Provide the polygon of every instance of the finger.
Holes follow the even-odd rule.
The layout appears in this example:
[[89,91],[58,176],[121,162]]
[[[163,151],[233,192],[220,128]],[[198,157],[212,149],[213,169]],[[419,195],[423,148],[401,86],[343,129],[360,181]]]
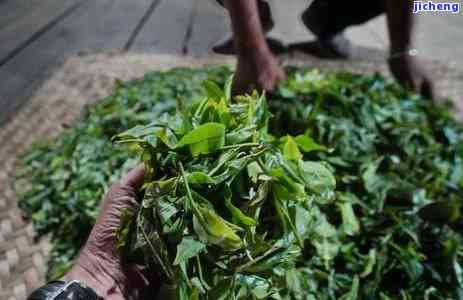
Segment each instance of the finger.
[[134,189],[135,191],[139,191],[139,190],[142,186],[144,182],[145,172],[144,166],[143,165],[139,165],[128,173],[120,180],[120,184],[123,186],[129,187]]
[[433,86],[431,82],[429,80],[425,79],[422,83],[420,93],[421,91],[421,95],[426,98],[432,100],[434,99],[434,95]]
[[238,96],[247,94],[251,92],[255,89],[256,89],[254,84],[250,84],[248,85],[240,83],[237,83],[232,86],[232,95],[234,96]]

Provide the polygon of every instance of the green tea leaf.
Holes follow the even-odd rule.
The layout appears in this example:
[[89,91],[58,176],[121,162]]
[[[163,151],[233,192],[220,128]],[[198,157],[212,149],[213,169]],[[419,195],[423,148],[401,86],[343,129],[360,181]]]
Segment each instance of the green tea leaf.
[[318,220],[314,230],[315,230],[316,238],[310,242],[315,246],[318,254],[324,262],[326,270],[328,269],[331,262],[337,255],[340,247],[337,237],[337,232],[335,228],[328,222],[324,216],[321,216]]
[[299,171],[307,187],[315,192],[320,193],[334,188],[336,184],[335,178],[331,172],[322,164],[318,162],[306,161],[300,161],[298,165]]
[[176,147],[177,143],[177,138],[173,132],[172,131],[172,130],[166,128],[162,128],[155,132],[155,134],[165,145],[171,149],[173,149]]
[[355,215],[352,205],[352,196],[348,194],[338,195],[339,200],[341,200],[337,205],[341,213],[342,219],[342,229],[345,234],[352,236],[357,234],[360,230],[360,226],[357,218]]
[[206,245],[194,239],[190,238],[184,238],[177,246],[177,251],[175,259],[173,263],[173,265],[178,265],[186,262],[190,259],[196,256],[200,253],[206,249]]
[[309,152],[316,151],[327,151],[327,147],[320,145],[317,143],[310,137],[306,135],[299,135],[295,137],[295,141],[297,144],[300,150],[307,153]]
[[220,149],[224,146],[225,142],[225,125],[218,123],[206,123],[193,130],[182,137],[177,146],[180,148],[185,146],[189,146],[190,151],[193,156],[197,156],[201,154],[207,154]]
[[360,279],[361,278],[369,276],[372,273],[376,263],[376,258],[377,254],[376,249],[371,249],[368,254],[368,258],[367,263],[363,271],[360,275]]
[[198,235],[202,240],[210,243],[215,244],[221,247],[227,251],[235,251],[239,249],[243,246],[243,242],[240,238],[230,226],[220,217],[216,213],[209,209],[199,208],[201,216],[194,216],[194,226],[195,230]]
[[206,174],[202,172],[193,172],[189,174],[187,174],[187,179],[190,184],[215,184],[215,180]]
[[224,192],[225,200],[225,205],[232,215],[235,224],[236,223],[241,224],[245,226],[256,226],[257,224],[256,220],[252,218],[247,216],[238,208],[233,205],[231,201],[231,192],[227,186],[226,189],[225,187],[226,192]]
[[225,92],[214,82],[209,80],[203,82],[203,86],[206,91],[207,98],[214,99],[218,102],[221,99],[226,97]]
[[293,268],[286,271],[285,275],[286,279],[286,284],[289,290],[295,293],[301,293],[303,289],[302,287],[302,283],[300,281],[299,275],[297,270]]
[[290,160],[296,161],[301,160],[302,156],[301,152],[300,152],[297,144],[291,136],[287,136],[286,139],[284,146],[283,153],[285,159]]
[[356,276],[354,278],[350,292],[341,297],[340,299],[345,300],[356,300],[358,299],[359,287],[359,278],[360,277]]

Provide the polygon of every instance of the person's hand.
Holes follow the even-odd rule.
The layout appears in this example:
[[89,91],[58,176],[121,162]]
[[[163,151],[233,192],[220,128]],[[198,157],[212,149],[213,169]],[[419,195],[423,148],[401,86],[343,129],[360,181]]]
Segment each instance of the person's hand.
[[248,93],[255,89],[262,91],[272,91],[280,81],[284,80],[286,76],[283,70],[276,59],[269,50],[264,50],[262,51],[256,50],[251,52],[253,53],[238,56],[238,62],[233,84],[233,95],[239,95]]
[[105,197],[100,214],[85,245],[70,272],[65,275],[64,280],[78,280],[84,283],[96,291],[99,296],[109,300],[122,299],[127,299],[136,297],[146,289],[149,283],[139,266],[126,264],[121,257],[116,247],[116,232],[119,228],[121,215],[126,210],[135,211],[139,205],[137,199],[137,194],[144,181],[144,171],[143,167],[137,167],[131,171],[117,183],[112,185]]
[[389,61],[389,65],[391,72],[398,81],[402,85],[411,89],[419,93],[424,97],[430,99],[434,99],[434,94],[432,81],[430,79],[423,69],[420,66],[418,61],[412,56],[405,55],[405,56],[394,58]]

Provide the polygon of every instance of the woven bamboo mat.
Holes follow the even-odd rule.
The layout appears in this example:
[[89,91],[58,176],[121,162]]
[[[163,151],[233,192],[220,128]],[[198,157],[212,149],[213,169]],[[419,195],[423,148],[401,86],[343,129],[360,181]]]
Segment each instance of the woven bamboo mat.
[[[162,55],[125,54],[123,53],[107,53],[103,54],[89,54],[68,59],[35,94],[25,107],[0,129],[0,192],[0,300],[24,300],[31,291],[43,284],[46,267],[46,258],[50,247],[46,238],[34,243],[34,233],[31,225],[22,219],[21,214],[16,205],[16,197],[11,188],[11,181],[17,162],[17,156],[30,146],[32,142],[42,138],[54,136],[62,130],[64,124],[70,124],[78,117],[83,106],[109,94],[115,79],[127,80],[139,77],[151,70],[163,70],[180,66],[199,66],[221,64],[234,64],[233,59],[216,56],[202,58],[178,57]],[[321,61],[308,57],[288,57],[284,58],[285,63],[295,65],[305,65],[314,66],[324,70],[343,70],[368,73],[377,72],[388,74],[386,65],[382,62],[374,61]],[[459,102],[459,111],[463,111],[462,97],[459,91],[463,91],[463,70],[433,62],[426,62],[425,67],[430,70],[436,80],[438,89],[443,96],[453,98]]]

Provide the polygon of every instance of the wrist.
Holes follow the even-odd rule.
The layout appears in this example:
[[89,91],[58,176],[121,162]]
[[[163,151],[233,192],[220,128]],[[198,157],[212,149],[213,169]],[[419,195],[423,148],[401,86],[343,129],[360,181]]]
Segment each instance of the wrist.
[[256,56],[260,56],[271,52],[269,49],[266,42],[265,37],[259,38],[235,38],[234,43],[237,51],[237,55],[242,57],[246,57],[255,58]]
[[390,54],[409,51],[409,50],[414,49],[413,43],[409,42],[411,41],[406,41],[396,42],[392,41],[390,47]]
[[241,51],[237,53],[238,61],[242,63],[245,63],[246,65],[259,67],[264,65],[273,59],[273,55],[271,51],[269,50],[267,46],[263,47],[260,47],[250,48],[246,50],[241,52]]
[[412,60],[418,55],[418,51],[415,49],[411,48],[403,51],[401,51],[391,52],[388,59],[390,61],[396,61],[394,60],[401,61],[405,61]]
[[97,294],[99,296],[105,299],[112,300],[123,300],[126,290],[124,283],[126,280],[122,271],[116,266],[118,265],[103,258],[83,251],[72,268],[63,278],[64,281],[77,280],[85,284],[94,290]]

